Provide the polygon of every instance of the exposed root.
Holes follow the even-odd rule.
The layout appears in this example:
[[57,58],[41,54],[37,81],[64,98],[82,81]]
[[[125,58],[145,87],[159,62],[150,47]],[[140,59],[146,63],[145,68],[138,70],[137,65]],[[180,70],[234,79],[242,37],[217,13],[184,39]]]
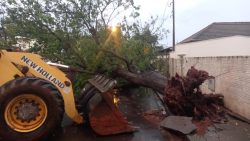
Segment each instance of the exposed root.
[[213,77],[206,72],[207,71],[198,70],[193,67],[191,67],[187,73],[186,77],[182,77],[177,74],[168,81],[168,84],[165,89],[165,95],[164,100],[169,108],[169,109],[173,114],[183,116],[190,116],[194,118],[196,120],[203,120],[207,118],[214,122],[220,122],[223,118],[224,120],[225,111],[223,99],[223,96],[219,94],[203,94],[200,89],[199,86],[206,80]]

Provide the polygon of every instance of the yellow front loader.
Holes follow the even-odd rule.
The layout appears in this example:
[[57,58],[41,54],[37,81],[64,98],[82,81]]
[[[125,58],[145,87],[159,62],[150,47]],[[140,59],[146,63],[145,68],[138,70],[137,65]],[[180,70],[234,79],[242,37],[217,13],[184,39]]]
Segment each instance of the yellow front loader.
[[[5,141],[34,141],[42,139],[55,131],[61,124],[64,113],[76,123],[81,124],[87,122],[89,122],[93,130],[100,135],[107,135],[134,131],[134,130],[123,117],[119,110],[115,105],[113,100],[112,89],[115,85],[116,81],[107,78],[101,75],[96,75],[94,78],[90,79],[79,95],[77,100],[75,99],[71,81],[67,78],[66,74],[54,66],[44,61],[41,56],[32,53],[12,52],[4,50],[0,50],[0,137]],[[95,104],[88,104],[92,102]]]

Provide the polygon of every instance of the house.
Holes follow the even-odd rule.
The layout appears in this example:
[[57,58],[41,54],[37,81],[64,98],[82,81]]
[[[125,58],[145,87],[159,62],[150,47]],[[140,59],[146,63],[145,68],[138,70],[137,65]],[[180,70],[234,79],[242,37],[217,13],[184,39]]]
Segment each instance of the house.
[[[18,51],[27,51],[31,48],[35,46],[36,43],[37,45],[37,41],[36,39],[32,39],[22,36],[15,36],[15,39],[16,43],[14,44],[12,44],[10,48],[15,50]],[[0,41],[11,41],[11,40],[6,34],[4,28],[0,27]]]
[[218,23],[213,23],[196,33],[180,42],[176,46],[175,52],[172,52],[170,55],[171,58],[178,58],[180,54],[181,55],[188,57],[201,57],[224,56],[246,56],[250,55],[250,22],[222,22]]
[[172,47],[168,47],[168,48],[163,49],[158,52],[157,57],[159,59],[165,59],[170,56],[168,55],[173,51]]
[[169,67],[170,77],[177,73],[181,75],[185,75],[190,67],[193,66],[198,69],[207,71],[211,75],[216,78],[206,81],[201,88],[205,93],[220,93],[224,95],[224,101],[227,108],[245,118],[250,119],[250,76],[250,22],[221,22],[219,23],[213,23],[196,33],[177,44],[175,51],[171,52],[169,62]]
[[21,36],[17,36],[15,37],[16,41],[16,44],[12,45],[14,48],[17,48],[21,50],[22,51],[26,51],[33,47],[34,47],[35,43],[37,42],[36,39],[30,39],[26,37]]

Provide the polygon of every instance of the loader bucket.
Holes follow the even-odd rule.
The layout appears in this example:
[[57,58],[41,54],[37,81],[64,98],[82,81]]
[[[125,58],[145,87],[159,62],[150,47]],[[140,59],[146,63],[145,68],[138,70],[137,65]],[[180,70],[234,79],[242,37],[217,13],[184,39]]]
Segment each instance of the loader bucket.
[[127,133],[135,131],[134,129],[123,116],[121,112],[118,109],[118,108],[112,106],[112,107],[104,100],[100,101],[97,106],[90,112],[89,117],[90,125],[95,132],[100,135],[109,135],[123,133]]
[[[135,128],[128,123],[130,122],[127,121],[114,102],[113,92],[112,90],[116,83],[116,81],[107,78],[99,75],[94,78],[89,80],[89,83],[93,86],[92,90],[93,92],[85,96],[86,97],[88,98],[88,103],[90,111],[88,114],[89,116],[89,121],[90,125],[94,132],[95,132],[100,135],[110,135],[114,134],[125,133],[134,132]],[[97,89],[95,90],[97,91],[93,91],[93,88]]]

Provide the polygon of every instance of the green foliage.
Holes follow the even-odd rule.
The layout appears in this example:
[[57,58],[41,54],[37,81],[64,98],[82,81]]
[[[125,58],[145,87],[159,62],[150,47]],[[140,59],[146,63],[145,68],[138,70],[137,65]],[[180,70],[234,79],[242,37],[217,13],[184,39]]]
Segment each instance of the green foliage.
[[131,62],[137,66],[140,71],[142,71],[148,68],[151,63],[152,60],[155,56],[153,48],[148,43],[143,41],[144,40],[133,39],[129,39],[131,40],[124,41],[123,45],[122,46],[121,55],[123,55]]
[[[15,41],[15,36],[22,36],[38,40],[34,47],[29,51],[38,53],[52,61],[59,62],[81,68],[89,72],[97,73],[98,72],[110,74],[115,69],[118,67],[126,68],[127,66],[125,60],[137,67],[137,71],[143,71],[151,67],[152,62],[155,58],[156,54],[159,49],[156,45],[160,35],[151,29],[154,25],[157,19],[153,19],[148,23],[142,24],[136,19],[140,14],[136,11],[140,8],[134,5],[134,0],[128,0],[58,0],[2,0],[0,3],[1,7],[0,11],[4,11],[4,18],[1,23],[1,27],[5,30],[9,40],[4,41],[0,41],[0,47],[13,44]],[[127,17],[125,17],[123,22],[117,26],[117,30],[115,32],[111,30],[109,25],[114,18],[125,10],[131,10],[131,17],[134,18],[134,23],[127,22]],[[78,88],[82,86],[87,78],[89,78],[90,74],[79,74],[75,87]]]
[[77,78],[74,83],[73,87],[75,95],[76,94],[80,94],[81,91],[83,87],[87,82],[87,80],[91,78],[91,75],[85,74],[77,74],[76,76]]

